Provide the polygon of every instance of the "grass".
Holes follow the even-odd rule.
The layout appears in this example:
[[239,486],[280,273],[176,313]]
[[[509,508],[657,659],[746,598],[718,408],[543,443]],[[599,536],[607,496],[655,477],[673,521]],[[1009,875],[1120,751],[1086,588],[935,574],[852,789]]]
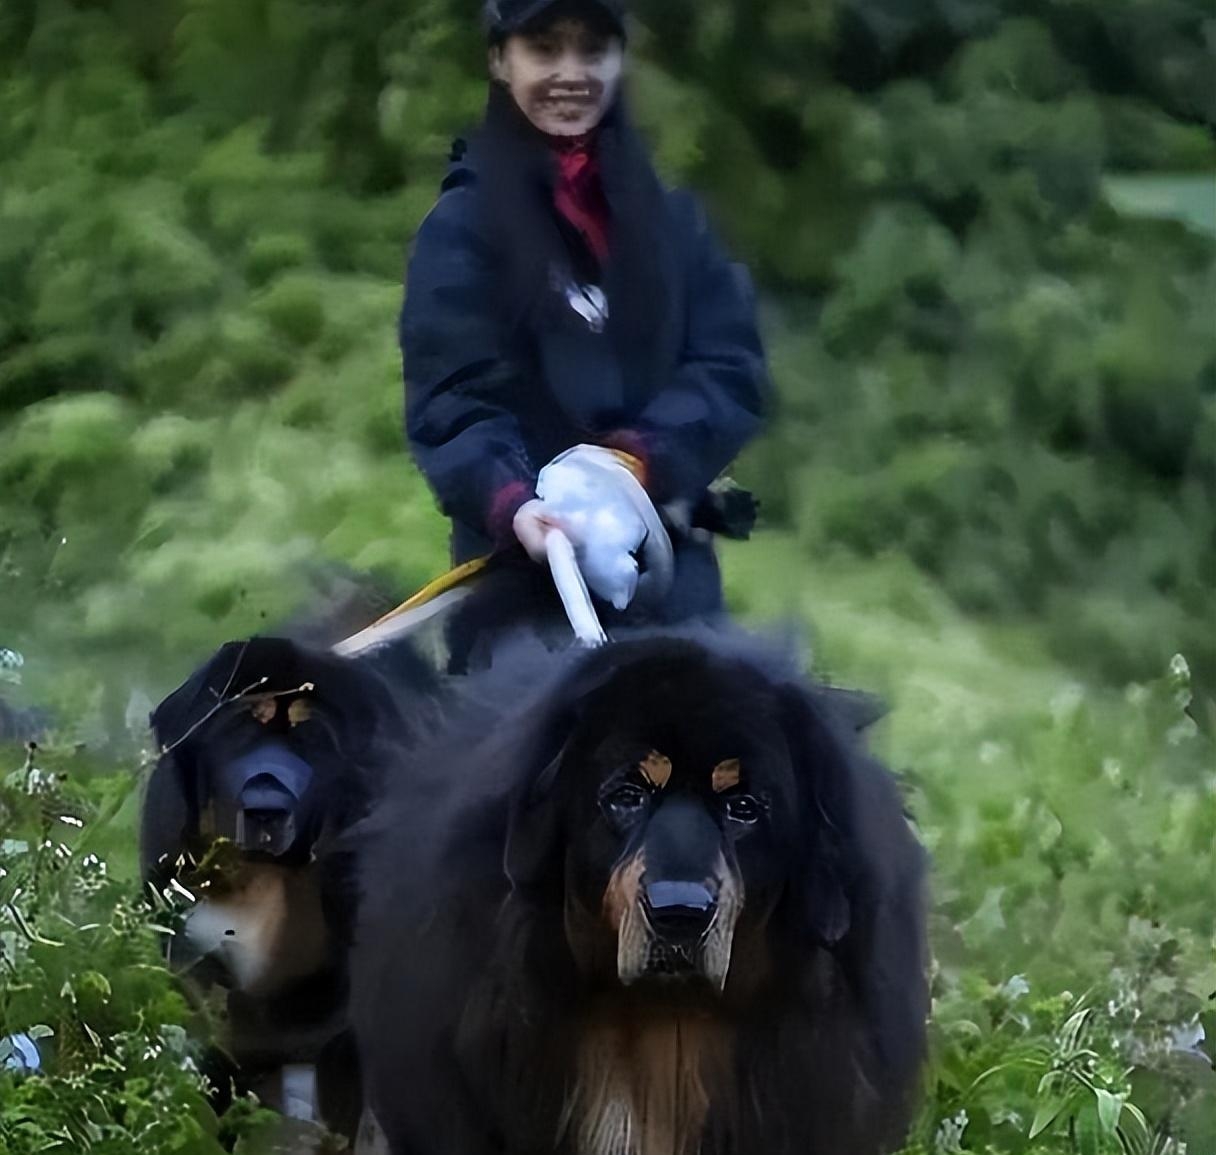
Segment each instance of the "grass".
[[[911,812],[933,856],[934,1027],[926,1106],[908,1151],[1016,1155],[1022,1152],[1211,1155],[1216,1151],[1216,1080],[1210,1060],[1216,1029],[1216,927],[1212,899],[1216,874],[1216,776],[1212,745],[1186,713],[1190,685],[1184,655],[1152,683],[1118,691],[1088,684],[1049,657],[1048,641],[1034,622],[996,628],[964,616],[908,562],[897,555],[864,564],[836,553],[808,562],[783,534],[765,534],[724,551],[728,596],[747,620],[808,645],[816,671],[836,681],[878,690],[892,707],[872,741],[904,778]],[[40,755],[38,783],[11,750],[0,803],[0,1037],[40,1026],[47,1073],[39,1079],[0,1073],[0,1154],[27,1155],[39,1150],[213,1154],[238,1139],[251,1151],[266,1120],[247,1103],[218,1121],[207,1106],[192,1059],[203,1025],[158,965],[158,917],[138,903],[134,863],[135,780],[132,767],[100,764],[87,753],[54,746]]]

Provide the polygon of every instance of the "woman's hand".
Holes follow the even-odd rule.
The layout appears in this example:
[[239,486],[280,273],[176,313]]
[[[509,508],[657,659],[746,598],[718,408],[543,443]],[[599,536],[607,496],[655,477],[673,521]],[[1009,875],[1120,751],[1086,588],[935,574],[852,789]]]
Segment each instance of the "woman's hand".
[[543,501],[534,498],[521,506],[514,516],[513,525],[515,536],[533,561],[543,564],[547,561],[546,539],[551,529],[566,530],[562,520],[550,512]]

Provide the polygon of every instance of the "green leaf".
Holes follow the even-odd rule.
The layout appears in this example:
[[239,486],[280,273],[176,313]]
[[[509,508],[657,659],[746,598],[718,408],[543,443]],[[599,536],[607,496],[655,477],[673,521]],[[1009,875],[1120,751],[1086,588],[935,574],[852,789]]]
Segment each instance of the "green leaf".
[[1071,1015],[1065,1023],[1060,1033],[1061,1050],[1068,1054],[1078,1049],[1086,1031],[1092,1008],[1083,1008]]
[[1034,1139],[1045,1131],[1057,1118],[1067,1105],[1067,1099],[1049,1099],[1040,1103],[1036,1110],[1028,1135],[1029,1139]]
[[1134,1103],[1126,1102],[1123,1106],[1120,1123],[1118,1129],[1118,1135],[1124,1151],[1132,1155],[1138,1155],[1149,1150],[1151,1139],[1148,1121],[1144,1113]]
[[1123,1105],[1123,1098],[1101,1088],[1095,1088],[1094,1093],[1098,1122],[1103,1135],[1113,1136],[1117,1128]]
[[1073,1122],[1073,1127],[1077,1152],[1081,1155],[1101,1155],[1103,1145],[1102,1138],[1103,1134],[1094,1102],[1092,1100],[1085,1103],[1077,1113]]

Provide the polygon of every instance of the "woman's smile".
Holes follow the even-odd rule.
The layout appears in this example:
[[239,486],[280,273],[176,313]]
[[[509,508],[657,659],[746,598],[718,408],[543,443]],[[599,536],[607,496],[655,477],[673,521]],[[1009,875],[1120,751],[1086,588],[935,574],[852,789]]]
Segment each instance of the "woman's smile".
[[590,81],[572,82],[543,83],[533,90],[529,103],[534,110],[533,120],[546,114],[568,121],[598,120],[603,98],[604,86],[601,82]]
[[492,54],[491,61],[495,77],[508,86],[520,108],[532,123],[545,134],[562,136],[581,135],[594,129],[607,113],[619,87],[623,62],[623,45],[620,37],[600,33],[579,20],[561,19],[537,32],[516,34]]
[[564,86],[548,88],[542,93],[542,99],[552,102],[564,102],[587,103],[592,101],[592,90],[590,86],[584,85],[582,86]]

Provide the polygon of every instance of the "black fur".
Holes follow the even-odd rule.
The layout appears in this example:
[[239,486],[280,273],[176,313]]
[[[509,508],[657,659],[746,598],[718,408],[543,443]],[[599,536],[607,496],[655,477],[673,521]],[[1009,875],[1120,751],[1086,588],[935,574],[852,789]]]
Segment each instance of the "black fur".
[[397,1155],[579,1155],[560,1123],[575,1072],[576,1025],[592,999],[614,998],[577,966],[564,925],[563,904],[588,851],[576,804],[590,786],[575,771],[607,731],[628,730],[678,757],[742,756],[771,802],[771,826],[743,866],[744,881],[773,897],[755,929],[760,946],[737,952],[716,1011],[734,1037],[732,1085],[714,1089],[700,1148],[702,1155],[873,1155],[897,1145],[913,1105],[924,1046],[927,1000],[923,855],[907,823],[893,778],[860,747],[856,702],[809,683],[781,658],[750,640],[706,631],[635,636],[590,654],[526,651],[498,655],[493,671],[469,682],[472,706],[417,749],[358,838],[363,897],[352,961],[352,1011],[370,1104]]
[[[213,847],[217,833],[209,820],[216,790],[215,767],[273,737],[310,766],[315,775],[300,801],[298,837],[276,863],[306,871],[314,878],[331,944],[317,970],[253,993],[232,988],[227,995],[227,1031],[222,1043],[234,1061],[238,1085],[255,1086],[259,1075],[275,1073],[284,1063],[315,1063],[323,1116],[334,1129],[353,1136],[359,1117],[360,1092],[347,1025],[346,953],[353,927],[352,855],[341,845],[341,836],[368,813],[436,693],[436,680],[426,665],[403,645],[375,659],[351,661],[283,639],[258,638],[227,644],[154,710],[151,723],[161,754],[146,783],[141,816],[141,857],[145,882],[160,894],[175,880],[193,886],[192,873]],[[187,980],[193,988],[232,984],[231,977],[212,959],[183,958],[180,943],[170,945],[170,960],[187,968]],[[280,695],[277,717],[263,724],[251,713],[253,699],[267,694]],[[308,719],[289,725],[285,706],[296,698],[308,704]],[[266,861],[248,853],[246,861]]]

